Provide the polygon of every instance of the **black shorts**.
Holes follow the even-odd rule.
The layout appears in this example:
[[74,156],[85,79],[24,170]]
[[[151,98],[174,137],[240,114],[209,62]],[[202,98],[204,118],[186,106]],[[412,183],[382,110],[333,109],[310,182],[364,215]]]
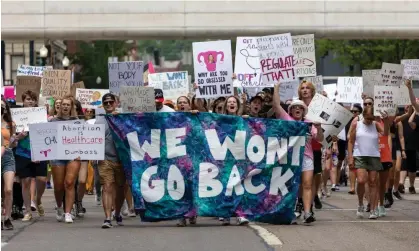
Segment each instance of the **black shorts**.
[[20,178],[25,178],[32,177],[30,178],[41,177],[47,177],[47,163],[46,161],[42,161],[38,163],[35,163],[31,161],[31,159],[16,155],[15,157],[16,163],[16,175]]
[[341,140],[339,139],[337,143],[338,147],[338,152],[339,152],[338,156],[338,160],[342,161],[345,160],[347,147],[347,141]]
[[313,171],[314,175],[322,173],[322,151],[320,150],[313,150],[313,155],[314,159],[313,161],[314,169]]
[[391,162],[381,162],[383,168],[384,169],[380,171],[387,171],[393,167],[393,163]]
[[405,151],[406,157],[407,158],[402,160],[402,165],[401,169],[402,171],[415,172],[417,171],[416,161],[417,156],[416,155],[416,150],[407,150]]

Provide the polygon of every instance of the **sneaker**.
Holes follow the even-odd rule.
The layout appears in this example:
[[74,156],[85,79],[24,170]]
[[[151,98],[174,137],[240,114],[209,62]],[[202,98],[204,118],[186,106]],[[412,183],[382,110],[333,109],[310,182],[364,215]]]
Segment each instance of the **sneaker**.
[[392,205],[391,204],[388,198],[388,196],[386,192],[384,199],[384,208],[391,208]]
[[378,209],[378,216],[381,217],[385,217],[386,215],[386,211],[384,206],[379,206]]
[[96,196],[96,205],[100,206],[102,203],[101,196],[97,195]]
[[378,218],[378,216],[375,211],[371,211],[370,214],[369,219],[374,219],[374,220]]
[[349,193],[347,194],[355,195],[357,193],[355,191],[351,190],[347,192]]
[[405,188],[403,184],[399,184],[398,189],[398,191],[402,194],[406,193],[405,192]]
[[82,205],[82,202],[76,202],[76,216],[80,217],[84,217],[84,212],[83,208],[84,209]]
[[18,219],[18,215],[19,211],[16,205],[13,205],[12,208],[11,216],[13,220],[14,220]]
[[134,209],[133,209],[129,210],[129,211],[127,216],[130,217],[136,217],[136,214]]
[[64,212],[62,208],[57,208],[56,213],[56,217],[57,221],[62,222],[63,220]]
[[340,190],[340,186],[338,185],[336,185],[335,188],[336,191],[339,191]]
[[118,226],[124,226],[123,221],[123,219],[121,215],[117,216],[115,216],[115,219]]
[[244,217],[237,217],[237,225],[245,225],[249,224],[249,220],[248,220]]
[[128,206],[126,200],[125,200],[122,206],[121,210],[121,214],[124,216],[128,216],[129,212]]
[[356,214],[357,218],[363,218],[364,216],[364,206],[358,206],[358,209]]
[[365,211],[366,212],[370,212],[371,211],[370,207],[370,203],[368,203],[366,208]]
[[104,220],[104,222],[101,227],[102,229],[106,229],[111,228],[113,227],[111,223],[111,220]]
[[297,202],[296,207],[294,212],[297,219],[298,218],[301,216],[303,209],[303,203],[301,202]]
[[48,189],[52,189],[51,183],[48,181],[46,185],[47,190]]
[[316,195],[314,199],[314,204],[316,209],[320,209],[322,208],[322,204],[318,195]]
[[332,184],[331,191],[335,192],[336,190],[336,185],[334,184]]
[[197,222],[197,217],[195,216],[190,218],[189,217],[189,222],[191,225],[195,225]]
[[230,225],[230,218],[223,218],[222,222],[222,226],[226,226]]
[[393,196],[397,198],[398,200],[402,200],[403,198],[400,193],[400,191],[394,191],[393,194]]
[[391,190],[387,192],[385,196],[390,204],[390,206],[392,206],[394,202],[394,200]]
[[43,206],[44,205],[40,204],[37,206],[38,210],[38,214],[41,218],[42,217],[45,215],[45,211]]
[[65,213],[65,223],[73,223],[73,217],[71,213]]
[[13,228],[14,228],[12,223],[10,219],[11,218],[9,218],[5,220],[4,223],[2,221],[2,231],[3,229],[6,230],[13,230]]
[[28,214],[25,214],[22,220],[22,222],[27,222],[32,220],[32,214],[30,213],[26,213]]
[[34,201],[31,201],[31,211],[36,211],[37,210],[36,205]]
[[225,218],[219,217],[218,220],[222,222],[224,219]]
[[178,227],[185,227],[187,225],[186,218],[183,218],[179,220],[177,224]]
[[416,194],[416,191],[414,186],[410,186],[412,187],[409,187],[409,193],[412,194]]
[[313,214],[311,213],[305,213],[304,218],[304,219],[303,223],[308,224],[312,223],[312,222],[316,221],[316,220]]

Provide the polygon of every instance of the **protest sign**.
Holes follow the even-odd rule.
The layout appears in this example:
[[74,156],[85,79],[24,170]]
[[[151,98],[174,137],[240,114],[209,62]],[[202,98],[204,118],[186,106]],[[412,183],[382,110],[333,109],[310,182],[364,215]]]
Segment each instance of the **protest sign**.
[[400,61],[403,66],[403,77],[406,79],[419,80],[419,59],[405,59]]
[[398,93],[400,89],[399,88],[398,86],[375,86],[374,89],[374,116],[381,116],[380,112],[384,112],[385,111],[387,112],[389,116],[395,116],[397,112]]
[[85,89],[85,86],[83,81],[78,82],[74,83],[71,86],[71,95],[74,97],[76,97],[76,90],[77,88],[84,89]]
[[16,103],[21,103],[23,102],[22,98],[22,94],[27,91],[31,91],[35,93],[37,97],[39,97],[41,85],[41,79],[40,77],[26,76],[18,76],[16,79]]
[[294,56],[294,70],[297,77],[315,76],[317,75],[316,64],[315,47],[315,43],[314,34],[308,34],[306,35],[292,36],[292,41]]
[[362,100],[363,84],[362,77],[339,77],[338,80],[337,87],[338,93],[336,98],[336,102],[347,103],[361,103],[364,101]]
[[158,89],[162,89],[164,94],[165,99],[168,100],[176,101],[179,96],[183,96],[189,94],[189,90],[188,71],[183,71],[181,72],[168,72],[160,73],[148,74],[148,86],[150,86]]
[[16,132],[28,131],[29,130],[28,125],[30,123],[43,123],[48,121],[47,118],[47,111],[45,107],[30,107],[28,108],[12,108],[10,109],[13,121],[16,123]]
[[114,94],[119,95],[121,85],[122,86],[144,86],[143,79],[144,63],[141,61],[131,61],[129,62],[124,62],[108,63],[109,85],[109,91]]
[[378,85],[382,85],[381,76],[381,70],[379,69],[374,69],[372,70],[362,70],[363,89],[363,93],[368,96],[373,96],[374,94],[374,86]]
[[43,77],[43,72],[46,70],[53,70],[53,67],[51,66],[38,66],[22,65],[18,65],[17,74],[17,76],[30,76],[39,77]]
[[332,84],[328,84],[323,86],[325,93],[326,91],[327,97],[331,100],[336,101],[336,97],[337,85],[336,83]]
[[120,99],[122,111],[127,113],[138,112],[154,112],[156,111],[154,87],[132,86],[121,86],[120,91]]
[[396,86],[399,87],[402,81],[403,71],[403,65],[399,64],[395,64],[387,63],[383,62],[380,74],[381,72],[382,85],[392,86]]
[[296,80],[294,81],[284,82],[280,84],[279,91],[279,93],[281,101],[285,103],[287,100],[291,99],[298,98],[298,80]]
[[311,77],[307,77],[303,79],[309,82],[313,83],[314,87],[315,86],[317,94],[318,93],[322,93],[324,89],[323,84],[323,79],[322,75],[318,75],[320,76]]
[[109,92],[109,90],[99,89],[83,89],[77,88],[75,97],[81,104],[82,108],[91,109],[103,107],[102,102],[102,96]]
[[55,96],[62,97],[66,95],[71,94],[71,71],[69,70],[45,70],[42,79],[42,92],[41,92],[43,97]]
[[397,105],[400,106],[411,105],[410,97],[409,95],[409,91],[405,84],[401,84],[399,88],[399,90],[395,96],[396,99],[397,97]]
[[279,81],[291,81],[297,78],[297,77],[294,71],[294,54],[293,50],[291,34],[289,33],[276,35],[266,36],[257,38],[258,49],[259,53],[262,76],[263,86],[270,87],[275,86],[273,85]]
[[318,122],[322,124],[321,126],[323,130],[324,136],[324,140],[322,143],[323,146],[330,146],[332,142],[332,137],[339,134],[344,128],[353,116],[351,112],[332,100],[319,94],[316,94],[310,103],[306,117],[309,121]]
[[257,47],[256,37],[237,37],[236,45],[235,62],[235,66],[234,73],[236,74],[236,78],[233,83],[234,87],[258,87],[261,83],[262,78],[260,67],[259,53]]
[[83,124],[79,125],[75,124],[66,124],[58,123],[57,126],[57,159],[64,160],[73,160],[80,157],[81,160],[104,160],[105,140],[105,125],[101,124],[89,125],[91,124]]
[[201,98],[214,98],[222,96],[233,96],[232,77],[233,72],[232,65],[231,40],[224,40],[222,41],[200,42],[193,42],[193,56],[194,66],[195,82],[198,86],[196,93],[196,97]]
[[198,216],[228,217],[239,215],[255,221],[290,224],[295,217],[293,212],[301,174],[301,164],[308,127],[305,123],[289,121],[254,118],[244,119],[239,116],[230,116],[211,113],[147,113],[138,115],[122,114],[106,117],[112,130],[116,146],[128,180],[132,180],[132,188],[135,209],[143,209],[141,216],[143,221],[155,221],[182,218],[189,213],[196,212]]

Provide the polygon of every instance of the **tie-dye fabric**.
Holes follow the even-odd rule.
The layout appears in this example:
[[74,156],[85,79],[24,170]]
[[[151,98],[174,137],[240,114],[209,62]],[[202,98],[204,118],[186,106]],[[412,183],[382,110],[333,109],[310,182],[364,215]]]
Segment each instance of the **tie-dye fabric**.
[[18,144],[16,148],[16,155],[30,159],[32,159],[31,158],[30,140],[29,135],[27,136],[18,142]]
[[[300,180],[304,148],[308,127],[305,123],[268,119],[252,118],[244,119],[240,117],[205,113],[194,114],[178,112],[176,113],[158,113],[124,114],[106,116],[113,133],[116,146],[128,178],[132,183],[135,208],[141,211],[142,221],[151,221],[170,220],[192,215],[220,217],[242,216],[251,220],[279,224],[289,224],[294,218],[295,202]],[[185,147],[186,155],[182,155],[182,146]]]

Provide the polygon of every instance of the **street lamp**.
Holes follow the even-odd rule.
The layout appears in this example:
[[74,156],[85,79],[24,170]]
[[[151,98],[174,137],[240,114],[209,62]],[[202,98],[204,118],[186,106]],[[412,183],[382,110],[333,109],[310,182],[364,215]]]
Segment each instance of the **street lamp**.
[[96,79],[96,82],[98,85],[101,84],[102,80],[100,76],[99,75]]
[[62,64],[65,70],[67,70],[67,69],[69,66],[70,62],[68,58],[66,57],[68,56],[65,56],[62,61]]
[[41,51],[39,51],[42,62],[42,66],[45,66],[46,62],[46,59],[48,55],[48,49],[44,46],[46,45],[43,45],[40,50]]

